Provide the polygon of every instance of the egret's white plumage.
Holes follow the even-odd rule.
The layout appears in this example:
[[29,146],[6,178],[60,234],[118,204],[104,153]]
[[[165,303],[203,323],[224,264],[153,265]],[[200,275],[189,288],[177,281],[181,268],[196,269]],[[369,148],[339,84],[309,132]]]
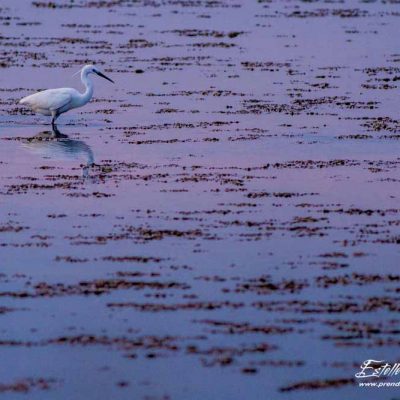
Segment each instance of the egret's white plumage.
[[81,93],[73,88],[62,88],[45,90],[25,97],[19,101],[20,104],[28,106],[35,112],[48,116],[52,116],[52,123],[54,129],[55,127],[55,122],[59,115],[72,109],[80,107],[89,102],[93,95],[93,84],[89,77],[92,72],[112,82],[114,82],[99,71],[99,70],[92,65],[87,65],[81,69],[81,80],[85,87],[85,92]]

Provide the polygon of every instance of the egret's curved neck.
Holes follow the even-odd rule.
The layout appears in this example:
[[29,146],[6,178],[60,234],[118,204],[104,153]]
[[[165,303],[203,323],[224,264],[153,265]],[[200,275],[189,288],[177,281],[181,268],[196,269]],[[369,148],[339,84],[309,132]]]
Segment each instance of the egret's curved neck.
[[93,84],[87,74],[82,73],[81,78],[81,80],[84,85],[86,90],[85,91],[81,96],[81,99],[82,105],[87,104],[85,103],[89,102],[93,95]]

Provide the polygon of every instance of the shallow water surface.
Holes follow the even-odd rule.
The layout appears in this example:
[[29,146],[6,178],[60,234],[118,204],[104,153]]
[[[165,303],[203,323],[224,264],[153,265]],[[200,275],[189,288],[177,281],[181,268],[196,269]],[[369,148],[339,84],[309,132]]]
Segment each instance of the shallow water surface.
[[[398,397],[398,388],[360,388],[354,375],[363,361],[370,358],[396,363],[400,303],[399,242],[400,122],[397,117],[400,58],[397,39],[400,10],[397,1],[171,1],[1,1],[0,84],[2,111],[0,117],[0,352],[0,395],[14,400],[27,393],[30,399],[337,399],[341,398],[390,399]],[[79,78],[70,76],[87,62],[93,62],[117,83],[113,85],[95,76],[95,98],[83,108],[60,116],[58,127],[65,137],[53,138],[47,117],[37,116],[16,105],[19,98],[42,88],[69,86],[80,88]]]

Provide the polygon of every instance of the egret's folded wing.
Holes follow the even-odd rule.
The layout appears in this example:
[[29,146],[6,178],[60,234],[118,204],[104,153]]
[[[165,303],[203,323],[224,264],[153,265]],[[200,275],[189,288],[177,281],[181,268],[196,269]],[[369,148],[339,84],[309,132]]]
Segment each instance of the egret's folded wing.
[[44,109],[52,111],[55,111],[66,105],[71,101],[72,97],[70,93],[64,92],[57,89],[50,89],[26,97],[20,100],[20,104],[24,104],[29,106],[34,109]]

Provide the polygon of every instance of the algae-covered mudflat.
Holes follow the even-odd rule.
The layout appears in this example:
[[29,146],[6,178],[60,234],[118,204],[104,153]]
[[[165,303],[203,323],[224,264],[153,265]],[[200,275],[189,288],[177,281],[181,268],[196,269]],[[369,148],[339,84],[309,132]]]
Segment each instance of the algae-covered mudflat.
[[[400,396],[398,387],[359,387],[360,364],[369,359],[398,363],[400,294],[399,254],[400,234],[400,129],[399,110],[400,54],[399,39],[400,5],[398,1],[192,0],[79,0],[27,1],[1,0],[0,13],[0,396],[9,399],[141,399],[145,400],[394,399]],[[115,86],[97,77],[93,102],[58,118],[58,129],[67,137],[53,138],[49,117],[37,116],[17,104],[19,99],[38,90],[66,86],[82,89],[76,72],[86,63],[93,63],[115,81]],[[379,382],[397,382],[395,376]]]

